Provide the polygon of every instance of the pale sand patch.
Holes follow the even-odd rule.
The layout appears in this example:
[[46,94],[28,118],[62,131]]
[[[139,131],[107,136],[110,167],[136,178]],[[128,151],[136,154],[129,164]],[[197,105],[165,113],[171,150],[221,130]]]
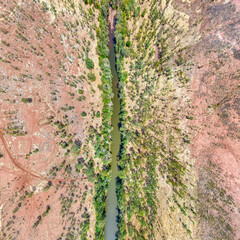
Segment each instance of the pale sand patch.
[[183,3],[191,3],[193,1],[191,0],[182,0]]

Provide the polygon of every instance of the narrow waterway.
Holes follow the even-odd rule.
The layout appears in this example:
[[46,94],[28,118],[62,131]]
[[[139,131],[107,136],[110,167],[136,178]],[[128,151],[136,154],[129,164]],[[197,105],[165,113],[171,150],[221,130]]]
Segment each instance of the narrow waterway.
[[112,87],[114,95],[112,100],[113,104],[113,112],[111,121],[112,123],[113,129],[111,133],[112,141],[111,147],[112,155],[112,162],[111,167],[112,171],[111,175],[111,179],[108,190],[108,197],[107,214],[106,221],[105,236],[105,240],[116,240],[117,224],[117,207],[116,184],[116,178],[118,175],[117,160],[117,156],[119,151],[120,143],[120,133],[118,127],[119,121],[120,105],[120,101],[118,97],[118,89],[117,85],[118,83],[118,79],[116,69],[115,55],[114,46],[114,21],[116,13],[110,7],[109,22],[109,36],[110,40],[109,44],[110,56],[110,62],[112,77],[113,77],[112,82]]

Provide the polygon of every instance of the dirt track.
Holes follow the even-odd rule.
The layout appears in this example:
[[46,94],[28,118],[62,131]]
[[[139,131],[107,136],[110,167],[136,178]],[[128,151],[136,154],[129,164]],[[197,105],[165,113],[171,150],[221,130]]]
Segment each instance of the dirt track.
[[57,182],[64,181],[62,182],[71,181],[76,181],[81,179],[85,179],[88,177],[82,177],[75,179],[50,179],[36,173],[32,171],[30,171],[24,168],[24,166],[17,161],[18,160],[14,158],[10,151],[7,143],[4,137],[2,130],[0,130],[0,137],[4,147],[9,157],[14,165],[19,169],[35,178],[48,181]]

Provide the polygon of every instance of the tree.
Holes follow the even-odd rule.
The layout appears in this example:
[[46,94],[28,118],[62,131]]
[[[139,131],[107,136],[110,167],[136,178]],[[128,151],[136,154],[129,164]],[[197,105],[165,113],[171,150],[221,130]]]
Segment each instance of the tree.
[[84,110],[81,114],[82,117],[86,117],[87,115],[87,114]]
[[94,63],[91,59],[87,57],[85,60],[86,66],[89,70],[94,69]]
[[91,81],[95,81],[96,79],[96,77],[94,73],[92,72],[91,72],[87,74],[89,80]]

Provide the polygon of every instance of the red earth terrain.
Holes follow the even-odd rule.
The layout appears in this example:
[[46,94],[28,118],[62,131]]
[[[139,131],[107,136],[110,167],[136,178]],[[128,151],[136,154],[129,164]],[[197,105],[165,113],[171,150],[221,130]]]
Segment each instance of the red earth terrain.
[[[189,54],[193,56],[193,60],[196,64],[193,75],[191,89],[193,93],[192,98],[192,127],[191,156],[196,160],[196,166],[199,176],[198,188],[199,188],[200,199],[206,204],[209,218],[203,221],[201,239],[218,239],[222,230],[220,226],[225,222],[229,221],[231,226],[235,230],[233,234],[229,230],[229,235],[220,239],[231,239],[231,235],[236,239],[240,239],[240,139],[240,80],[240,2],[236,0],[233,1],[222,1],[218,3],[211,4],[207,4],[205,8],[200,30],[201,36],[201,41],[195,45],[191,46]],[[215,218],[216,222],[210,220],[210,216]]]
[[[100,82],[97,69],[96,42],[93,30],[89,31],[96,18],[94,14],[88,14],[88,9],[84,4],[75,11],[69,4],[65,6],[40,3],[36,1],[0,1],[1,16],[0,27],[1,32],[0,99],[0,220],[0,239],[63,239],[79,235],[91,223],[88,239],[93,239],[94,217],[94,208],[92,204],[93,187],[84,171],[93,153],[90,145],[87,139],[87,135],[92,112],[100,110],[99,93],[95,93],[97,89],[97,84],[93,85],[87,76],[90,72],[96,76],[96,83]],[[86,67],[85,60],[86,56],[92,59],[96,69],[91,70]],[[90,123],[95,126],[100,122],[100,118]]]

